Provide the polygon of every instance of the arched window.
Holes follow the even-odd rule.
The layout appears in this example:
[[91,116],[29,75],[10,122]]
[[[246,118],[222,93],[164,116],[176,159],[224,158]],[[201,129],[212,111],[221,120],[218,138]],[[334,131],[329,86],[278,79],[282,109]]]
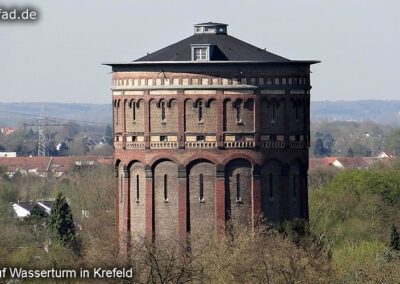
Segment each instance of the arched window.
[[164,185],[164,201],[167,202],[168,200],[168,190],[167,186],[168,180],[166,173],[164,176],[164,181],[163,179]]
[[140,190],[139,185],[139,175],[136,175],[136,201],[139,202],[139,188]]
[[241,122],[241,111],[240,104],[241,106],[240,102],[239,102],[235,104],[236,114],[236,122]]
[[198,120],[200,123],[203,119],[203,105],[202,101],[199,101],[198,104]]
[[269,198],[272,199],[273,197],[273,177],[272,173],[269,173]]
[[271,122],[275,122],[275,118],[276,114],[275,111],[276,113],[276,107],[277,103],[276,99],[272,99],[272,118]]
[[161,104],[161,118],[162,122],[165,122],[166,115],[165,111],[165,107],[166,107],[165,101],[162,101]]
[[199,177],[199,201],[202,202],[204,201],[204,179],[203,174],[200,174]]
[[119,123],[119,104],[116,100],[115,105],[116,120],[116,125],[120,124]]
[[136,104],[134,101],[132,104],[132,117],[133,121],[136,121]]
[[236,174],[236,202],[240,202],[241,201],[240,192],[240,174]]

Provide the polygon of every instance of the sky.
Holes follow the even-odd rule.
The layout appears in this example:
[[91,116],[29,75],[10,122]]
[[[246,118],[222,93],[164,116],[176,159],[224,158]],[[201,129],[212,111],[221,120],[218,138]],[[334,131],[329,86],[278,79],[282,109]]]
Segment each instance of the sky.
[[101,64],[105,62],[129,62],[189,36],[193,35],[193,24],[211,21],[229,24],[228,34],[254,45],[293,60],[322,60],[311,68],[312,101],[332,100],[364,100],[369,99],[398,100],[400,87],[399,69],[400,61],[400,0],[376,0],[273,0],[162,0],[39,0],[35,1],[3,0],[0,8],[4,10],[14,6],[23,7],[28,6],[38,12],[39,19],[35,22],[0,22],[0,102],[50,102],[83,103],[111,103],[111,68]]

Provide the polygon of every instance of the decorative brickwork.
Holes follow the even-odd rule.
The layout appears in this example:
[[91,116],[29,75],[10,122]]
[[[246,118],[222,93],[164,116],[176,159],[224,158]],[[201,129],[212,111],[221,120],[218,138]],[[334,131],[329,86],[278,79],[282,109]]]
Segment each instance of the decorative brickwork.
[[[156,240],[174,240],[185,241],[190,236],[190,243],[194,244],[197,236],[210,226],[220,232],[224,230],[227,221],[233,220],[253,228],[264,218],[267,222],[278,222],[295,218],[308,218],[307,173],[308,164],[310,95],[310,65],[317,61],[292,61],[246,45],[240,50],[225,50],[227,58],[214,59],[218,54],[209,54],[204,62],[179,61],[186,55],[172,46],[128,64],[109,64],[114,68],[112,77],[114,140],[116,168],[117,204],[117,232],[119,241],[133,241],[143,236]],[[214,37],[221,37],[233,44],[240,44],[226,34],[209,36],[212,46]],[[121,246],[121,250],[128,250],[128,246]],[[227,46],[218,46],[222,51]]]

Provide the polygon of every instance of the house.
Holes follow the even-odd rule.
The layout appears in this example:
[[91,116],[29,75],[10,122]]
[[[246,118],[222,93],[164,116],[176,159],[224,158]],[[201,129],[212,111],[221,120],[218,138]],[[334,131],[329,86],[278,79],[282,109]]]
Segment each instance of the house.
[[0,152],[0,157],[14,157],[18,156],[16,154],[16,152]]
[[327,157],[323,158],[311,158],[309,161],[309,168],[310,170],[323,166],[333,166],[339,169],[364,169],[370,167],[372,164],[376,159],[377,158],[363,157]]
[[16,128],[1,128],[0,130],[3,135],[9,135],[16,131],[18,129]]
[[11,213],[13,218],[16,219],[22,220],[26,217],[31,215],[31,211],[35,204],[39,205],[48,216],[51,212],[51,208],[53,201],[45,201],[41,200],[35,202],[31,200],[32,201],[22,202],[18,201],[17,203],[12,203],[11,206],[12,208]]
[[110,164],[114,161],[112,157],[81,156],[59,157],[40,157],[0,157],[0,166],[5,166],[8,176],[12,177],[18,172],[22,174],[30,174],[42,177],[47,177],[50,172],[53,176],[57,178],[63,176],[67,172],[77,169],[103,164]]
[[393,152],[389,151],[383,151],[379,154],[378,154],[377,158],[379,159],[390,158],[395,158],[396,156]]

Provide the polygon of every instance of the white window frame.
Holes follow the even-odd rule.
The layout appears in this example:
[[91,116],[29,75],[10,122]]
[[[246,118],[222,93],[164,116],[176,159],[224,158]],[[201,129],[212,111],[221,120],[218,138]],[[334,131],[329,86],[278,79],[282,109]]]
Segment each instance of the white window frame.
[[[210,46],[208,45],[193,45],[191,46],[192,52],[191,51],[192,57],[192,61],[209,61],[210,59]],[[198,51],[200,51],[199,57],[196,53]]]

